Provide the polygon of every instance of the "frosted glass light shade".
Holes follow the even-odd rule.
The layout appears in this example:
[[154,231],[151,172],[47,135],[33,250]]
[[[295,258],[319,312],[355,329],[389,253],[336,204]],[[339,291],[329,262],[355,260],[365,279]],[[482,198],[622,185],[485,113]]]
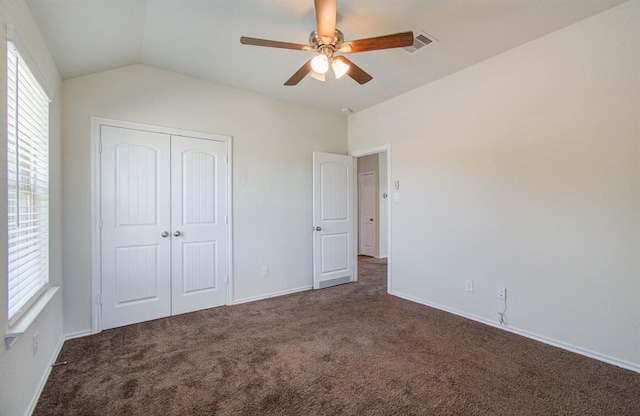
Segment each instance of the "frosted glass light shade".
[[319,81],[325,82],[326,78],[326,74],[319,74],[314,71],[311,71],[310,74],[311,77]]
[[318,55],[312,59],[311,64],[313,71],[319,74],[324,74],[328,71],[329,67],[329,62],[328,57],[324,54],[320,54]]
[[344,74],[345,75],[350,68],[350,66],[342,61],[337,59],[334,59],[332,64],[332,68],[335,74],[336,78],[337,79],[341,78]]

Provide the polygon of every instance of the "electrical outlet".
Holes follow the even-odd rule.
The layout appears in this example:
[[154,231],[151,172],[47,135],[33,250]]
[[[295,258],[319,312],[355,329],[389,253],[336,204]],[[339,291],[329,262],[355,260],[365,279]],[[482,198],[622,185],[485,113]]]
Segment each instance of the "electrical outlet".
[[269,277],[269,268],[268,266],[264,266],[263,265],[261,274],[263,278]]
[[507,294],[507,289],[505,288],[499,288],[498,287],[497,292],[498,299],[507,301],[506,300]]
[[36,331],[33,336],[33,356],[35,357],[38,351],[38,334]]
[[466,279],[465,282],[465,290],[469,292],[473,292],[474,291],[473,280],[470,279]]

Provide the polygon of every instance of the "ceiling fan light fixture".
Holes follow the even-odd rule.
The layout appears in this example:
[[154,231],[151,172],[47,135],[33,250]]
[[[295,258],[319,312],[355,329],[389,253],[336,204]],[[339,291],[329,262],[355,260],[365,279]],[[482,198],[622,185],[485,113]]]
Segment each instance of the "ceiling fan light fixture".
[[309,74],[311,77],[319,81],[324,82],[326,81],[326,75],[324,74],[319,74],[314,71],[311,71]]
[[334,56],[336,52],[345,54],[380,50],[412,46],[414,42],[413,32],[409,31],[387,35],[353,40],[345,42],[344,34],[336,28],[337,12],[337,0],[314,0],[314,6],[316,18],[316,29],[310,33],[308,45],[241,36],[240,40],[241,44],[311,52],[315,51],[317,55],[306,61],[283,85],[288,86],[295,86],[306,76],[310,74],[318,79],[323,79],[331,66],[337,79],[347,75],[361,85],[372,80],[372,76],[357,65],[344,56]]
[[329,67],[329,61],[328,56],[323,53],[321,53],[312,59],[311,64],[313,71],[319,74],[324,74],[328,71]]
[[339,59],[333,59],[332,66],[332,68],[335,74],[336,79],[340,78],[347,73],[350,68],[350,66]]

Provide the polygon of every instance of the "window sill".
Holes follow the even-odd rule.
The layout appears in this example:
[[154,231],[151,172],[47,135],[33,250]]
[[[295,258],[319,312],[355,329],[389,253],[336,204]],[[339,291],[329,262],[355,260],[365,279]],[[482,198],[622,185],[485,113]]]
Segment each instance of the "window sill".
[[25,333],[54,296],[60,287],[57,286],[48,288],[19,320],[13,325],[9,327],[4,336],[5,346],[8,349],[12,347],[19,336]]

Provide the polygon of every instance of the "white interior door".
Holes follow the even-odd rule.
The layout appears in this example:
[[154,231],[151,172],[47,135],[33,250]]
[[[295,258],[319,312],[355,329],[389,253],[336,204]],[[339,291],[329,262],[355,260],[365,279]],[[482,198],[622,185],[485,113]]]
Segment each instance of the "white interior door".
[[364,172],[359,174],[358,186],[359,196],[359,254],[370,256],[377,256],[377,227],[378,223],[377,218],[377,200],[376,177],[375,172]]
[[102,328],[106,329],[170,315],[170,265],[171,241],[169,236],[170,226],[170,191],[169,187],[170,163],[170,139],[168,135],[114,127],[102,126],[101,131],[101,185],[102,251],[101,255],[102,291]]
[[226,165],[227,147],[223,142],[176,136],[172,136],[171,154],[172,170],[171,184],[172,192],[172,314],[180,314],[227,304],[227,280],[228,276],[227,253],[227,169]]
[[354,254],[355,245],[354,194],[354,159],[350,156],[313,152],[313,213],[314,229],[313,248],[314,252],[313,263],[313,289],[318,289],[354,281],[355,277]]

